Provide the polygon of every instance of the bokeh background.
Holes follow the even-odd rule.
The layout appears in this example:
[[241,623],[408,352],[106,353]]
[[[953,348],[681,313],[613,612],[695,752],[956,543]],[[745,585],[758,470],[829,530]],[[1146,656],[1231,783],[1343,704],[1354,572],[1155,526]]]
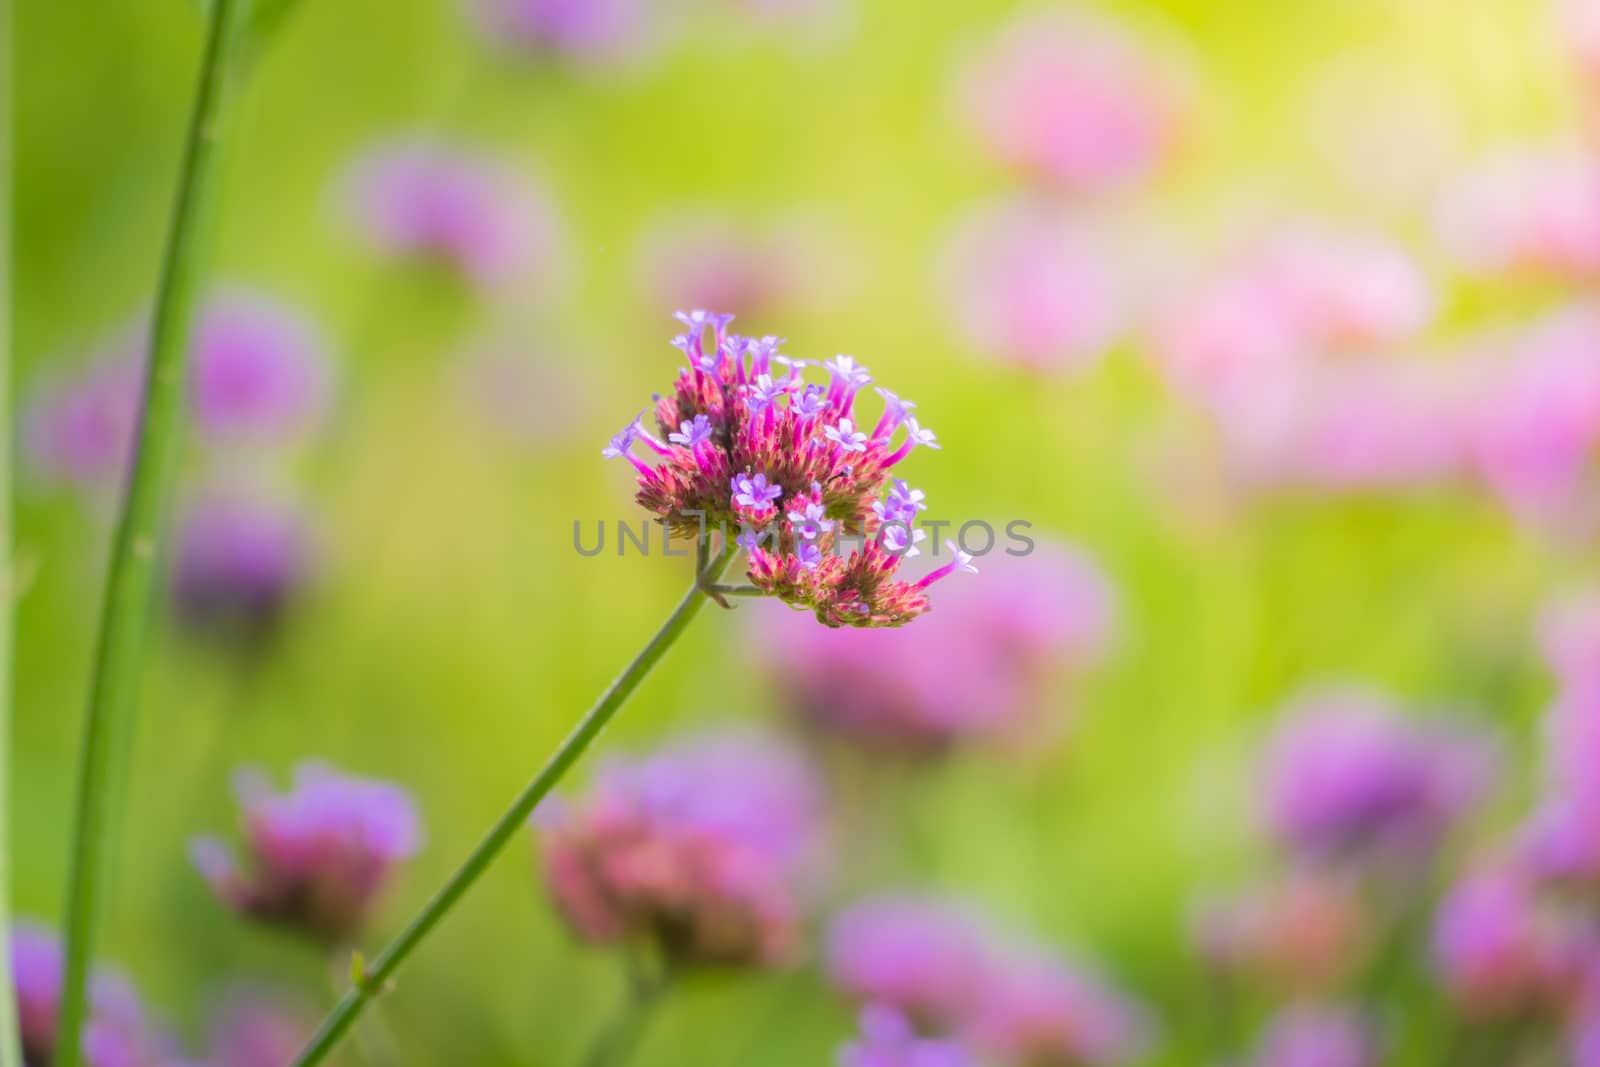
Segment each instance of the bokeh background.
[[[1281,863],[1258,818],[1259,751],[1285,701],[1318,681],[1356,680],[1500,738],[1501,780],[1441,864],[1490,848],[1526,815],[1543,783],[1540,725],[1556,683],[1534,636],[1543,606],[1586,582],[1594,555],[1582,505],[1530,510],[1480,470],[1459,394],[1600,278],[1582,211],[1554,216],[1580,248],[1555,264],[1470,261],[1447,205],[1490,155],[1510,150],[1583,159],[1590,90],[1572,24],[1531,0],[1180,0],[1097,4],[1145,50],[1136,84],[1172,107],[1149,165],[1108,183],[1049,180],[1000,156],[968,119],[984,54],[1037,5],[880,0],[671,6],[618,57],[527,47],[446,1],[303,0],[241,95],[216,238],[214,288],[246,289],[310,323],[327,372],[320,418],[267,461],[197,436],[186,449],[183,500],[244,491],[292,508],[313,542],[307,577],[265,639],[162,608],[130,770],[103,946],[160,1018],[196,1042],[220,991],[243,979],[330,1002],[330,961],[302,942],[243,922],[215,901],[187,856],[195,834],[234,834],[233,770],[254,764],[279,781],[308,756],[413,790],[427,837],[370,926],[374,946],[422,901],[672,606],[689,577],[685,560],[574,552],[573,521],[636,519],[628,470],[598,450],[676,371],[671,310],[709,290],[750,334],[780,333],[797,356],[856,355],[887,387],[915,398],[943,447],[907,462],[940,518],[1025,521],[1096,559],[1116,592],[1117,620],[1107,654],[1030,695],[1040,738],[1018,746],[956,745],[938,760],[889,761],[852,809],[878,836],[836,861],[825,910],[874,889],[919,887],[955,895],[1112,977],[1160,1021],[1143,1063],[1197,1064],[1244,1056],[1278,997],[1270,981],[1225,1050],[1190,929],[1197,898],[1267,880]],[[17,329],[23,474],[18,543],[31,578],[21,602],[15,860],[18,911],[50,923],[63,900],[71,789],[114,494],[47,468],[27,427],[51,380],[80,374],[147,314],[203,26],[196,3],[76,5],[18,4]],[[1358,428],[1400,426],[1343,467],[1302,459],[1294,432],[1235,433],[1248,418],[1162,362],[1175,305],[1234,270],[1267,235],[1305,229],[1311,257],[1339,258],[1347,234],[1404,261],[1356,274],[1359,364],[1426,367],[1427,400],[1344,412]],[[530,835],[417,954],[380,1010],[397,1046],[374,1064],[574,1064],[617,998],[618,954],[578,944],[549,902]],[[399,139],[493,159],[537,222],[518,270],[483,278],[378,249],[363,231],[357,161]],[[639,1064],[828,1063],[856,1025],[812,950],[794,970],[683,981],[638,1049]],[[755,722],[800,735],[768,673],[770,604],[706,613],[603,738],[608,752],[646,751],[687,730]],[[1380,1062],[1438,1064],[1447,1030],[1423,935],[1411,952],[1415,976],[1358,995],[1415,1027],[1391,1040]],[[1045,248],[985,262],[983,214],[1008,211]],[[1410,464],[1419,437],[1462,434],[1460,451]],[[1531,206],[1543,195],[1536,176],[1502,199]],[[1302,398],[1282,418],[1309,426],[1322,411]],[[1085,308],[1054,327],[1035,305]],[[1038,273],[1044,296],[1007,305]],[[1052,260],[1057,226],[1071,247],[1065,267]]]

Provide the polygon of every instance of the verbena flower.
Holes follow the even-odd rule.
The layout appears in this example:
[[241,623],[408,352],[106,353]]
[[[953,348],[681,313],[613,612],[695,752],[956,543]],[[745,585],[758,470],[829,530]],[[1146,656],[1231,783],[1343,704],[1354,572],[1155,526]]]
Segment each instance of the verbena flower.
[[118,484],[127,469],[139,416],[143,375],[140,342],[130,333],[78,368],[49,374],[38,383],[30,397],[23,417],[25,455],[32,473],[44,484],[84,491],[102,490]]
[[326,410],[330,376],[323,344],[311,323],[283,306],[258,294],[235,290],[212,298],[197,324],[192,356],[189,389],[195,424],[200,432],[215,440],[281,441],[297,439],[313,427]]
[[[61,942],[53,930],[22,920],[12,925],[10,936],[10,960],[15,986],[19,1032],[24,1060],[30,1067],[47,1067],[54,1057],[65,963]],[[163,1045],[147,1024],[141,1002],[130,984],[119,974],[106,968],[96,968],[90,978],[89,1017],[82,1034],[83,1057],[87,1067],[155,1067]]]
[[988,989],[972,1025],[975,1044],[1001,1062],[1037,1067],[1078,1067],[1132,1063],[1142,1058],[1152,1039],[1152,1026],[1145,1009],[1089,972],[1047,953],[1029,950],[1013,954],[1000,971],[996,983]]
[[637,58],[647,47],[659,22],[655,0],[463,0],[465,9],[487,41],[506,50],[523,53],[535,58],[552,58],[592,67],[612,67]]
[[1461,176],[1440,200],[1438,225],[1443,243],[1467,269],[1488,277],[1529,276],[1589,286],[1600,273],[1600,160],[1583,151],[1533,147],[1506,149]]
[[793,963],[799,952],[809,879],[824,854],[822,787],[796,753],[756,734],[729,734],[690,739],[638,760],[612,762],[601,769],[585,798],[540,809],[535,821],[547,883],[561,914],[581,939],[602,945],[642,945],[656,950],[673,967],[775,967]]
[[1434,962],[1440,979],[1458,1010],[1471,1019],[1500,1021],[1550,1018],[1573,1000],[1595,960],[1600,959],[1593,930],[1586,933],[1576,917],[1541,900],[1536,885],[1517,867],[1500,864],[1470,872],[1451,889],[1439,908],[1434,930]]
[[1534,525],[1556,531],[1570,531],[1580,538],[1600,524],[1600,497],[1592,488],[1593,469],[1600,454],[1600,368],[1593,356],[1600,343],[1600,314],[1587,307],[1561,310],[1501,343],[1507,353],[1486,368],[1474,403],[1470,428],[1473,459],[1485,482],[1513,515]]
[[948,248],[945,284],[953,309],[969,345],[978,352],[1041,373],[1083,369],[1104,354],[1123,325],[1125,297],[1109,245],[1088,226],[1045,202],[1011,201],[984,208],[959,223]]
[[967,119],[998,162],[1041,180],[1083,192],[1107,192],[1147,179],[1174,155],[1184,117],[1184,74],[1179,64],[1123,25],[1085,11],[1051,11],[1022,16],[1008,24],[965,73],[960,89]]
[[273,636],[296,598],[303,593],[312,573],[314,548],[304,516],[280,502],[235,492],[203,495],[190,504],[176,532],[172,584],[173,607],[180,622],[200,635],[257,645]]
[[385,782],[344,775],[321,763],[305,762],[295,768],[293,789],[275,794],[264,776],[248,771],[237,776],[236,787],[243,810],[246,859],[241,866],[224,843],[214,838],[198,838],[191,847],[192,859],[219,899],[240,914],[267,924],[295,930],[327,943],[344,944],[356,935],[401,863],[417,852],[422,834],[412,798],[402,788]]
[[1281,878],[1232,897],[1202,900],[1192,922],[1192,935],[1208,965],[1219,971],[1258,980],[1264,988],[1316,993],[1336,988],[1368,961],[1373,942],[1373,921],[1354,881],[1326,871],[1294,870]]
[[829,926],[827,944],[827,972],[834,985],[855,1001],[892,1010],[924,1032],[946,1033],[961,1029],[991,981],[996,964],[993,933],[979,916],[955,903],[932,897],[909,895],[885,895],[856,903],[838,915]]
[[862,1010],[859,1019],[861,1036],[843,1048],[838,1057],[838,1067],[975,1067],[976,1062],[967,1050],[954,1041],[925,1038],[918,1035],[907,1019],[891,1008],[875,1005]]
[[209,1035],[205,1067],[289,1067],[314,1031],[314,1021],[298,1001],[269,990],[246,986],[231,990],[214,1010],[208,1030]]
[[[674,534],[695,539],[706,529],[739,530],[738,544],[748,551],[748,578],[757,588],[794,606],[809,609],[827,626],[881,627],[902,625],[929,609],[927,587],[957,569],[976,572],[969,555],[949,545],[950,560],[913,583],[895,577],[903,555],[890,550],[875,504],[880,504],[901,462],[917,447],[939,448],[935,434],[906,413],[911,406],[895,398],[875,420],[857,410],[858,393],[873,379],[851,356],[842,355],[821,365],[828,384],[807,381],[808,363],[782,357],[779,337],[747,338],[727,331],[733,316],[697,311],[677,314],[687,331],[673,342],[689,359],[670,394],[656,399],[657,434],[645,428],[640,414],[612,438],[603,456],[626,459],[637,471],[637,501]],[[667,439],[704,415],[713,432],[690,447]],[[810,516],[817,507],[833,526],[823,530]]]
[[[786,613],[767,619],[758,634],[760,655],[771,667],[782,703],[805,725],[879,753],[934,756],[962,744],[985,743],[1001,745],[1036,743],[1068,717],[1072,683],[1102,660],[1110,647],[1117,611],[1117,593],[1098,564],[1080,549],[1039,540],[1030,555],[1012,558],[998,552],[985,559],[984,580],[947,590],[940,610],[910,628],[891,631],[828,630]],[[921,504],[910,487],[897,480],[880,506],[881,516],[914,522]],[[790,519],[804,535],[806,519]]]
[[1269,1021],[1249,1062],[1250,1067],[1374,1067],[1378,1062],[1378,1051],[1370,1024],[1354,1011],[1346,1008],[1316,1005],[1296,1005],[1281,1011]]
[[381,253],[405,260],[443,262],[470,282],[490,288],[530,274],[548,275],[556,252],[557,216],[547,197],[531,181],[497,160],[442,141],[418,138],[382,143],[363,154],[346,177],[347,208],[366,241]]
[[1496,761],[1495,748],[1485,736],[1407,723],[1393,703],[1379,693],[1354,687],[1316,689],[1296,701],[1286,713],[1266,753],[1263,774],[1264,817],[1280,842],[1294,853],[1316,860],[1382,856],[1419,858],[1431,855],[1446,833],[1472,808],[1492,782]]

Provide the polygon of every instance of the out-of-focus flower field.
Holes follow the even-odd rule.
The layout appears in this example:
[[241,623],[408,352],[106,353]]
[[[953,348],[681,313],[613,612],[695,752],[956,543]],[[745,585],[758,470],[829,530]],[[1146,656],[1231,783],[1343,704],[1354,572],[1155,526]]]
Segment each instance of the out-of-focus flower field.
[[[686,503],[784,528],[792,569],[751,547],[748,580],[808,610],[741,596],[705,611],[509,852],[400,971],[336,1062],[381,1067],[1248,1065],[1252,1067],[1598,1067],[1600,1059],[1600,217],[1600,4],[1590,0],[1099,0],[1098,4],[831,0],[300,0],[240,92],[185,388],[187,427],[152,647],[127,764],[86,1049],[91,1067],[285,1067],[348,980],[352,948],[378,949],[450,872],[692,582],[694,561],[622,538]],[[108,547],[137,416],[141,358],[206,12],[202,3],[16,4],[15,290],[18,604],[12,938],[28,1067],[49,1067],[73,787]],[[906,585],[861,598],[812,557],[850,506],[904,532]],[[753,434],[789,426],[803,486],[719,462],[730,394],[704,382],[750,360],[735,390]],[[715,471],[714,506],[653,466]]]

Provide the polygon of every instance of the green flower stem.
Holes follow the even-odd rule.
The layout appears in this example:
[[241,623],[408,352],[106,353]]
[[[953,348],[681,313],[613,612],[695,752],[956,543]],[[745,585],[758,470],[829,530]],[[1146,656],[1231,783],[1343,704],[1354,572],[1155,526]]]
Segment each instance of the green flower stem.
[[400,966],[476,882],[523,827],[537,806],[581,757],[647,675],[683,633],[708,600],[705,588],[722,576],[737,549],[727,544],[709,561],[671,615],[643,649],[605,691],[541,769],[490,828],[472,852],[394,940],[367,965],[357,958],[352,984],[295,1062],[295,1067],[310,1067],[323,1061],[352,1028],[369,1002],[382,991]]
[[131,739],[156,569],[160,531],[170,495],[180,439],[188,334],[201,273],[204,220],[213,197],[219,149],[227,127],[228,80],[246,0],[214,0],[153,312],[142,417],[133,464],[111,554],[80,759],[65,926],[65,961],[55,1067],[81,1067],[81,1034],[87,1015],[87,985],[108,860],[113,846],[119,754]]
[[[15,605],[20,592],[12,535],[12,479],[11,432],[0,433],[0,1067],[22,1067],[13,978],[10,965],[11,745],[13,706],[13,655]],[[12,356],[11,272],[13,240],[12,171],[15,122],[14,61],[15,3],[11,0],[0,0],[0,414],[0,424],[10,427]]]
[[632,1055],[650,1024],[667,991],[673,974],[665,969],[660,975],[629,974],[622,1002],[613,1017],[599,1034],[582,1059],[582,1067],[622,1067]]

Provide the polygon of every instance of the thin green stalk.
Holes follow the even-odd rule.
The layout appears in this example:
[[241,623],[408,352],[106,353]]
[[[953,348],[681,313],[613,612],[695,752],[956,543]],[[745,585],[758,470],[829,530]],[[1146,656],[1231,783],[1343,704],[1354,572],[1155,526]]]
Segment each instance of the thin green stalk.
[[633,973],[628,975],[622,1001],[614,1015],[599,1033],[581,1061],[583,1067],[622,1067],[632,1055],[653,1019],[671,981],[671,970],[655,975]]
[[643,649],[604,692],[541,769],[491,827],[462,864],[393,941],[369,965],[357,960],[351,989],[341,999],[295,1062],[295,1067],[307,1067],[322,1062],[350,1030],[372,998],[382,991],[399,967],[475,883],[522,828],[537,806],[580,758],[646,676],[683,633],[708,600],[705,588],[721,577],[735,553],[733,546],[725,546],[697,575],[696,580],[671,615]]
[[117,804],[115,759],[132,732],[155,574],[159,533],[170,494],[180,435],[188,333],[201,272],[203,217],[212,198],[219,144],[225,134],[229,75],[245,0],[214,0],[153,312],[143,410],[136,451],[111,554],[80,759],[71,869],[65,920],[65,962],[55,1067],[80,1067],[81,1036],[87,1013],[87,984],[96,925],[113,838],[112,813]]
[[11,284],[13,249],[13,143],[15,135],[14,49],[15,15],[13,0],[0,0],[0,414],[0,518],[0,1067],[22,1067],[22,1063],[9,944],[11,913],[11,739],[13,708],[13,655],[15,604],[20,592],[14,556],[12,501],[12,467],[10,421],[13,338]]

